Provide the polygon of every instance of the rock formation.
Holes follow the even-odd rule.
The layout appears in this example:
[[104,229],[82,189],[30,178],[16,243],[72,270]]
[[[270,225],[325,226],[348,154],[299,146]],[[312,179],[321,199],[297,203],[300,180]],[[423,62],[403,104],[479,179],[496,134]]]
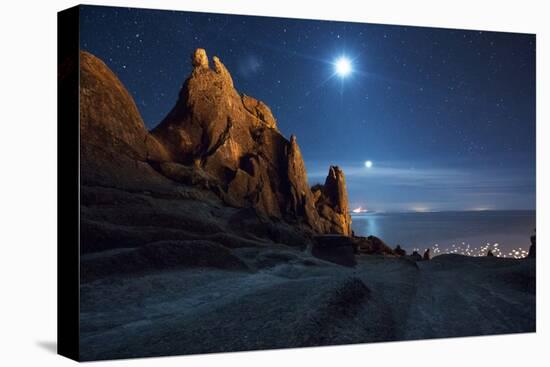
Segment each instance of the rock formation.
[[346,185],[343,171],[338,166],[331,166],[324,185],[317,185],[312,188],[315,204],[321,218],[321,223],[324,233],[338,233],[346,235],[351,235],[351,218],[349,210]]
[[406,256],[406,251],[403,249],[402,249],[400,245],[397,245],[395,249],[393,251],[396,256]]
[[[246,243],[245,237],[264,238],[281,243],[304,246],[312,234],[351,234],[344,174],[338,167],[331,167],[321,195],[317,195],[309,188],[305,165],[295,135],[288,140],[282,135],[268,106],[252,97],[240,94],[235,90],[230,73],[216,56],[210,62],[204,50],[198,48],[192,56],[193,71],[181,88],[176,104],[161,123],[151,133],[147,130],[132,97],[111,70],[101,60],[83,50],[80,54],[80,122],[81,144],[81,229],[84,251],[93,251],[115,247],[136,247],[154,240],[193,240],[203,238],[206,234],[219,237],[224,244]],[[236,241],[227,231],[238,231]]]
[[92,184],[110,186],[115,185],[124,186],[131,185],[133,180],[138,186],[140,181],[152,175],[153,171],[146,162],[150,160],[161,161],[168,159],[168,153],[160,143],[147,131],[133,99],[116,76],[101,60],[83,50],[80,54],[80,95],[81,179],[83,184]]
[[323,199],[317,206],[308,183],[304,162],[295,135],[288,141],[278,130],[275,118],[268,106],[252,97],[240,94],[236,91],[230,74],[218,58],[213,58],[214,67],[210,70],[208,57],[203,49],[197,49],[192,57],[193,70],[190,77],[184,82],[176,105],[152,133],[167,149],[172,160],[183,165],[193,165],[218,180],[223,190],[222,195],[227,204],[242,207],[252,207],[268,217],[284,219],[288,221],[304,223],[316,232],[349,235],[351,219],[348,213],[347,194],[343,172],[336,167],[331,167],[323,192]]
[[394,251],[383,241],[379,238],[371,235],[367,237],[357,236],[350,237],[353,243],[357,253],[361,254],[365,254],[388,255],[395,255]]
[[354,246],[351,237],[339,235],[324,235],[320,236],[316,236],[311,252],[312,256],[344,266],[352,267],[356,265]]

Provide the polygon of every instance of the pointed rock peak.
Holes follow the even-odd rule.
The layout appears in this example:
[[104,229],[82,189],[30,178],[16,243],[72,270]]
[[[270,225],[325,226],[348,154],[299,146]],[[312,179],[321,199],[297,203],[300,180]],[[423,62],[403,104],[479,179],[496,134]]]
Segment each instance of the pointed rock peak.
[[343,171],[337,166],[330,166],[329,172],[326,179],[324,187],[327,195],[337,210],[338,211],[343,214],[347,213],[348,209],[348,202],[347,193],[344,175]]
[[198,49],[197,48],[192,56],[192,63],[193,67],[198,68],[204,68],[208,69],[209,67],[209,62],[205,49],[199,48]]
[[291,160],[290,164],[296,167],[299,167],[299,174],[305,177],[306,174],[305,169],[305,165],[304,165],[300,149],[296,137],[293,133],[290,137],[290,141],[288,147],[287,154],[290,160]]
[[337,166],[330,166],[329,171],[327,178],[327,181],[332,180],[338,180],[342,175],[343,177],[343,171]]
[[233,81],[231,76],[228,70],[227,69],[217,56],[213,57],[214,68],[215,72],[223,77],[224,82],[228,83],[232,88],[233,86]]
[[347,192],[344,174],[342,170],[337,166],[331,166],[324,185],[323,188],[323,194],[328,200],[331,207],[335,214],[327,216],[325,215],[334,225],[329,231],[347,235],[351,235],[351,217],[349,214],[349,208]]

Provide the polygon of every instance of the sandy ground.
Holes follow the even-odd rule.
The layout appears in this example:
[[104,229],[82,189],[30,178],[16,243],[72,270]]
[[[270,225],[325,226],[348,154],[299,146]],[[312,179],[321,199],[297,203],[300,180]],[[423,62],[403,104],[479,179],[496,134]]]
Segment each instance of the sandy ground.
[[[535,259],[518,260],[490,258],[473,258],[456,255],[442,255],[429,262],[414,263],[408,259],[376,256],[359,256],[356,268],[343,267],[314,258],[305,251],[280,246],[273,248],[240,248],[223,253],[223,261],[205,261],[199,267],[173,261],[167,270],[127,265],[137,260],[132,249],[85,255],[82,260],[85,277],[81,286],[81,356],[83,360],[104,359],[310,346],[525,332],[535,331]],[[143,264],[143,253],[138,264]]]

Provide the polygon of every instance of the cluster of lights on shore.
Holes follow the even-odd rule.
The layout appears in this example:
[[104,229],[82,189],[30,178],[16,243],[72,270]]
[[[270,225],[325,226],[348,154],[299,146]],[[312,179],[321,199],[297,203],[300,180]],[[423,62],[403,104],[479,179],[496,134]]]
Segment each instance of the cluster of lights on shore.
[[[489,249],[495,257],[510,258],[519,259],[527,257],[528,251],[521,247],[513,249],[507,252],[500,249],[498,243],[487,243],[479,247],[473,247],[463,242],[460,244],[453,244],[449,247],[444,249],[440,248],[439,244],[434,244],[431,249],[433,256],[444,254],[458,254],[467,256],[478,257],[488,256]],[[418,247],[412,250],[422,253]]]

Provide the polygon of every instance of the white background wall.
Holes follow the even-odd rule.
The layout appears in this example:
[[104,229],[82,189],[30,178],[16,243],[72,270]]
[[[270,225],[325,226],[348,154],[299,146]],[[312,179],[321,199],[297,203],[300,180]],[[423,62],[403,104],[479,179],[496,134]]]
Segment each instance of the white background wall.
[[[5,0],[0,11],[0,296],[0,366],[36,366],[69,365],[74,363],[55,354],[56,326],[56,12],[77,3],[70,1],[27,1]],[[492,366],[548,366],[550,359],[548,281],[550,253],[546,248],[550,232],[549,197],[549,150],[550,20],[544,1],[421,0],[383,1],[349,0],[325,1],[271,0],[183,0],[177,1],[159,0],[105,1],[87,1],[96,4],[279,16],[474,29],[537,33],[537,158],[538,215],[537,334],[388,343],[275,351],[101,362],[93,366],[307,366],[403,365],[442,366],[476,366],[485,363]]]

